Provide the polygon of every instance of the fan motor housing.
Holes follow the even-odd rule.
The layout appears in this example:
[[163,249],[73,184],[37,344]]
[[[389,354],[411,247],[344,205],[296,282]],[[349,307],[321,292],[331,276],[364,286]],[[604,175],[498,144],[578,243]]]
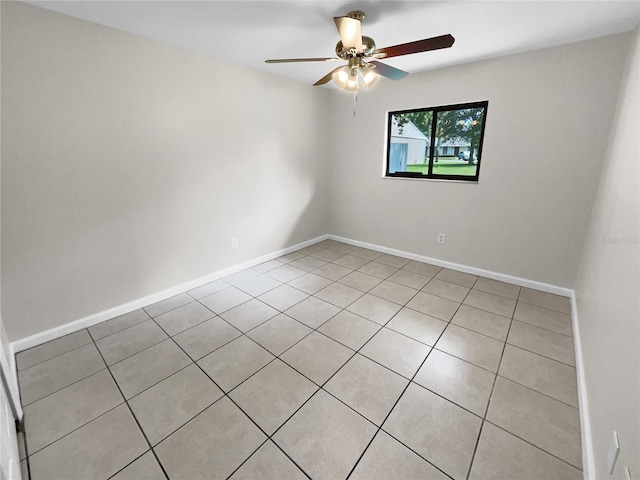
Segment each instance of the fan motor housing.
[[376,48],[374,40],[370,37],[362,36],[363,51],[359,54],[355,52],[355,49],[346,49],[343,45],[342,41],[338,41],[336,45],[335,51],[337,56],[343,60],[347,60],[352,57],[356,56],[371,57]]

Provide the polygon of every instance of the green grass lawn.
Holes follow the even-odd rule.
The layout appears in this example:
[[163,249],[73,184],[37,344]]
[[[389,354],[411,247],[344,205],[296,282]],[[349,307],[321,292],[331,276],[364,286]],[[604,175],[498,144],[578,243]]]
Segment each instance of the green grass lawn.
[[[435,164],[434,163],[433,173],[436,174],[453,175],[474,176],[476,173],[477,165],[468,165],[466,162],[456,161],[441,161]],[[428,172],[428,165],[407,165],[407,172],[417,172],[427,174]]]

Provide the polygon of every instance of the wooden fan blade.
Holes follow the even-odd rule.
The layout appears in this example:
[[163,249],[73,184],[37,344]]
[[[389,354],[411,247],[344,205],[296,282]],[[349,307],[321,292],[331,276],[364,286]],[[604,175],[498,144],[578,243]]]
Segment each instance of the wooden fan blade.
[[405,71],[396,68],[377,61],[371,61],[366,63],[369,65],[375,65],[374,72],[379,74],[387,78],[394,80],[399,80],[405,78],[409,73]]
[[449,34],[440,36],[393,46],[377,49],[373,52],[373,56],[384,54],[384,57],[380,56],[377,58],[386,58],[417,53],[440,49],[451,47],[456,40]]
[[338,30],[344,48],[346,49],[355,48],[358,53],[362,52],[362,44],[361,21],[350,17],[334,17],[334,21]]
[[337,68],[333,70],[319,80],[315,83],[312,85],[315,86],[323,85],[327,83],[331,80],[333,74],[342,67],[337,67]]
[[270,59],[265,61],[265,63],[284,63],[305,62],[326,62],[339,61],[342,59],[336,58],[298,58],[294,59]]

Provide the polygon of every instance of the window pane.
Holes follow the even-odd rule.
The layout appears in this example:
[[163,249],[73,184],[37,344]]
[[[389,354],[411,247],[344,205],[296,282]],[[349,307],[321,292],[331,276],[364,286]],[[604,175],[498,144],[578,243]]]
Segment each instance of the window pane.
[[395,114],[391,116],[391,132],[389,142],[389,152],[388,167],[389,173],[409,172],[428,175],[428,164],[433,112],[429,111]]
[[435,175],[476,176],[478,167],[478,155],[485,110],[484,108],[465,108],[456,110],[438,111],[436,115],[435,143],[433,173]]

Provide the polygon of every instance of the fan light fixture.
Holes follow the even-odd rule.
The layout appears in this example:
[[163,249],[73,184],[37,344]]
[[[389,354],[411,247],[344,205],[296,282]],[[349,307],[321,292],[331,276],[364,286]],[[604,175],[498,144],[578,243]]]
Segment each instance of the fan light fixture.
[[344,66],[336,70],[332,75],[332,79],[335,85],[347,91],[351,92],[358,91],[361,82],[365,88],[369,88],[379,80],[379,75],[370,66],[363,64],[364,65],[350,66]]

